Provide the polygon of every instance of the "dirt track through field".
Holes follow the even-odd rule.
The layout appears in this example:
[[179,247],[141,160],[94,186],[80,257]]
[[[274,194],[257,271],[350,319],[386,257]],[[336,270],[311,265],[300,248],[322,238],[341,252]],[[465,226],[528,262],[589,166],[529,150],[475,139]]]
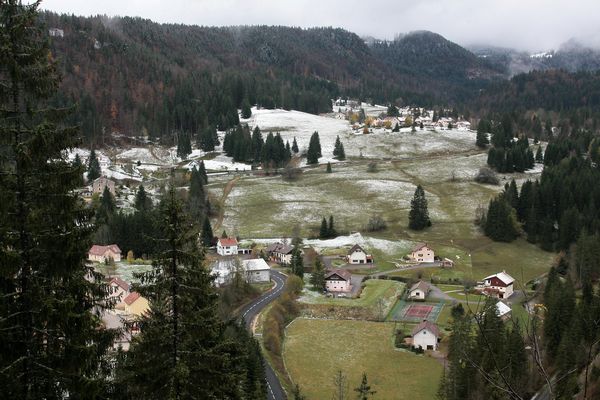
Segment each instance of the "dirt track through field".
[[216,223],[213,227],[213,231],[216,232],[221,228],[223,222],[225,210],[225,204],[228,196],[235,185],[239,181],[240,177],[236,176],[226,184],[223,190],[223,193],[219,202],[219,215]]

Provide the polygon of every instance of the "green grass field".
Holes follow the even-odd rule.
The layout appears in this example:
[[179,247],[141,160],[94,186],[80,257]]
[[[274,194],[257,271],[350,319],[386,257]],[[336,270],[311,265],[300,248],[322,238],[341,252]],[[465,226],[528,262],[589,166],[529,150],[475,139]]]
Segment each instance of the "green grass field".
[[384,323],[356,321],[319,320],[297,319],[288,327],[284,347],[284,358],[287,369],[293,381],[301,386],[303,392],[310,400],[331,399],[334,390],[333,381],[334,374],[340,369],[347,376],[350,389],[349,398],[355,398],[352,389],[358,386],[363,372],[367,373],[372,388],[377,391],[376,399],[398,399],[429,400],[434,398],[442,370],[442,365],[432,358],[394,349],[393,344],[394,323]]
[[330,298],[318,293],[305,290],[304,294],[299,301],[311,304],[320,304],[344,306],[365,307],[370,307],[375,305],[379,298],[388,303],[394,301],[398,296],[402,295],[405,287],[404,283],[395,281],[371,279],[364,283],[365,286],[359,298],[354,299],[346,298]]
[[[486,238],[473,223],[477,206],[484,206],[503,188],[478,184],[471,180],[478,169],[485,165],[485,154],[472,149],[458,150],[454,148],[446,152],[433,152],[405,159],[401,153],[393,161],[378,160],[377,172],[367,172],[367,166],[372,159],[354,159],[333,166],[334,173],[326,174],[323,166],[306,170],[298,180],[291,182],[284,181],[280,176],[264,177],[243,176],[234,186],[224,204],[223,226],[228,233],[248,238],[290,237],[295,227],[303,237],[317,235],[322,217],[334,216],[337,230],[341,232],[361,231],[363,235],[399,243],[393,248],[368,248],[374,256],[378,272],[391,269],[415,242],[425,241],[435,249],[437,255],[450,258],[455,262],[455,269],[425,269],[420,272],[424,277],[434,276],[442,279],[479,280],[487,275],[505,270],[524,283],[548,270],[554,256],[521,239],[511,243],[497,243]],[[431,228],[418,232],[407,230],[410,202],[417,184],[423,185],[429,205],[429,211],[433,224]],[[388,230],[370,234],[365,232],[364,226],[372,215],[379,215],[387,222]],[[230,177],[215,177],[210,186],[214,195],[219,196]],[[514,174],[505,176],[507,181],[513,177],[519,180],[529,177],[536,179],[536,174]],[[404,276],[416,276],[419,270],[399,273]]]

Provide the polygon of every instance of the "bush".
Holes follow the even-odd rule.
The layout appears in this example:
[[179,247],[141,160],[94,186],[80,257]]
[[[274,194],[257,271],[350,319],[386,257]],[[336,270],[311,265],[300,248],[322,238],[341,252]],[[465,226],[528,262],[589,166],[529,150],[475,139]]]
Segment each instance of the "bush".
[[387,229],[387,224],[384,219],[380,216],[372,216],[369,220],[366,227],[366,230],[370,232],[374,232],[381,231]]
[[376,162],[372,161],[371,163],[370,161],[367,167],[367,172],[372,173],[374,173],[378,171],[378,167]]
[[476,182],[484,184],[497,185],[500,183],[499,179],[494,171],[489,168],[485,167],[481,168],[478,173],[475,177]]
[[286,284],[286,288],[285,290],[290,293],[295,293],[293,294],[299,295],[303,289],[304,283],[302,279],[296,275],[292,275],[288,277]]

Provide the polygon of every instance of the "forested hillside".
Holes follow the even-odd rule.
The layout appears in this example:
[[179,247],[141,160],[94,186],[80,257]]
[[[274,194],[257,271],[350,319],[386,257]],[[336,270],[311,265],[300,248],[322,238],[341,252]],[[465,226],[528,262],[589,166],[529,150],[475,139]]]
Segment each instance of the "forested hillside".
[[196,137],[203,131],[232,128],[239,123],[238,110],[256,104],[262,107],[292,109],[313,113],[330,112],[332,98],[344,96],[385,104],[457,107],[462,110],[470,109],[480,116],[493,112],[505,112],[585,110],[595,107],[600,103],[600,75],[595,72],[572,73],[554,70],[518,75],[508,81],[502,68],[431,32],[414,32],[392,41],[363,40],[351,32],[333,28],[306,29],[276,26],[207,27],[156,23],[138,18],[80,17],[45,13],[40,16],[47,28],[60,28],[64,35],[50,37],[51,48],[63,78],[54,106],[78,104],[70,120],[81,123],[86,146],[100,145],[111,139],[111,133],[117,132],[130,136],[145,135],[164,144],[173,143],[179,136]]

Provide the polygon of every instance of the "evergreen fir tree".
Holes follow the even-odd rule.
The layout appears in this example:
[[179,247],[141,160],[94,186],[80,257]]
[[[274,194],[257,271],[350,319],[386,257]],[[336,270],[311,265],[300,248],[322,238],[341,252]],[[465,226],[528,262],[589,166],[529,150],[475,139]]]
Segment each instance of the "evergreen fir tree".
[[134,203],[134,207],[139,211],[145,212],[146,211],[150,211],[152,207],[152,200],[148,196],[142,183],[138,189],[135,199]]
[[331,162],[328,162],[326,168],[326,172],[328,173],[332,173],[332,169]]
[[296,245],[293,250],[292,253],[291,264],[290,266],[293,274],[297,275],[298,277],[303,278],[304,272],[304,263],[302,254],[300,249],[298,245]]
[[79,154],[76,154],[73,163],[73,168],[80,172],[80,176],[79,174],[78,186],[83,186],[84,184],[83,173],[84,171],[83,164],[80,157],[79,158]]
[[192,152],[190,135],[186,133],[182,133],[178,135],[177,150],[177,156],[181,158],[182,159],[186,159],[191,152]]
[[96,312],[114,303],[106,297],[109,290],[102,277],[86,264],[92,226],[90,213],[75,192],[81,178],[81,171],[73,167],[65,155],[67,150],[78,146],[77,128],[66,126],[65,112],[47,107],[47,101],[54,95],[58,85],[57,74],[37,10],[39,2],[27,3],[15,0],[5,0],[0,7],[0,23],[2,30],[0,37],[0,64],[3,72],[0,77],[0,130],[2,137],[0,192],[0,255],[2,270],[0,289],[0,392],[5,399],[50,399],[77,398],[98,399],[110,397],[106,377],[109,370],[109,353],[115,333],[103,327]]
[[206,213],[206,194],[204,188],[203,179],[198,169],[195,167],[191,170],[190,186],[187,205],[190,216],[194,221],[203,221],[204,216]]
[[206,185],[208,182],[208,178],[204,162],[205,161],[201,160],[198,170],[199,174],[202,179],[204,185]]
[[334,219],[332,215],[330,215],[329,219],[329,223],[327,229],[327,233],[328,237],[332,238],[337,237],[337,232],[334,225]]
[[295,136],[293,140],[292,149],[293,153],[297,154],[299,152],[299,148],[296,140],[296,138]]
[[[485,148],[488,144],[489,146],[488,132],[483,130],[482,130],[478,127],[476,138],[476,146],[480,148]],[[481,125],[481,121],[480,124],[478,125]]]
[[339,160],[344,160],[345,158],[345,153],[343,145],[340,140],[338,135],[334,146],[333,157]]
[[243,119],[247,119],[251,117],[252,113],[251,108],[249,101],[247,97],[244,97],[241,107],[241,115]]
[[321,239],[325,239],[329,237],[329,232],[326,218],[324,217],[323,216],[319,233],[319,238]]
[[92,182],[93,181],[101,176],[101,168],[95,152],[96,151],[92,149],[88,160],[88,164],[87,177],[88,182]]
[[409,228],[415,230],[421,230],[431,226],[431,222],[429,218],[427,201],[425,197],[425,193],[421,185],[418,185],[415,191],[413,199],[411,201],[411,209],[409,213]]
[[538,146],[535,156],[535,162],[542,163],[544,162],[544,157],[543,153],[542,148],[541,146]]
[[492,240],[499,241],[509,242],[515,239],[518,235],[516,215],[515,211],[504,198],[492,199],[489,205],[484,229],[486,236],[490,237]]
[[371,387],[368,382],[367,375],[364,371],[363,373],[361,383],[359,386],[354,389],[354,390],[358,395],[357,399],[360,400],[367,400],[370,398],[374,397],[374,396],[377,392],[371,388]]
[[201,238],[202,244],[207,247],[208,247],[212,246],[213,238],[214,236],[212,228],[209,217],[205,215],[205,217],[202,229]]
[[310,282],[315,290],[321,292],[325,290],[325,277],[326,273],[323,264],[319,258],[317,258],[314,263],[313,270],[310,277]]
[[321,147],[318,132],[315,131],[311,137],[307,154],[307,164],[317,164],[320,157],[322,157],[321,151]]
[[100,201],[99,207],[97,211],[96,219],[99,224],[107,223],[114,214],[116,210],[116,205],[115,200],[107,186],[105,186]]
[[163,399],[208,398],[244,398],[244,390],[247,386],[246,355],[242,344],[227,334],[227,327],[219,318],[217,312],[217,297],[210,274],[202,265],[204,255],[197,247],[197,234],[190,230],[190,225],[183,213],[182,206],[175,193],[175,189],[171,186],[167,197],[160,206],[164,221],[161,225],[165,246],[155,259],[152,271],[143,274],[137,290],[150,301],[150,309],[140,320],[141,333],[133,339],[124,362],[118,374],[118,381],[130,397]]

